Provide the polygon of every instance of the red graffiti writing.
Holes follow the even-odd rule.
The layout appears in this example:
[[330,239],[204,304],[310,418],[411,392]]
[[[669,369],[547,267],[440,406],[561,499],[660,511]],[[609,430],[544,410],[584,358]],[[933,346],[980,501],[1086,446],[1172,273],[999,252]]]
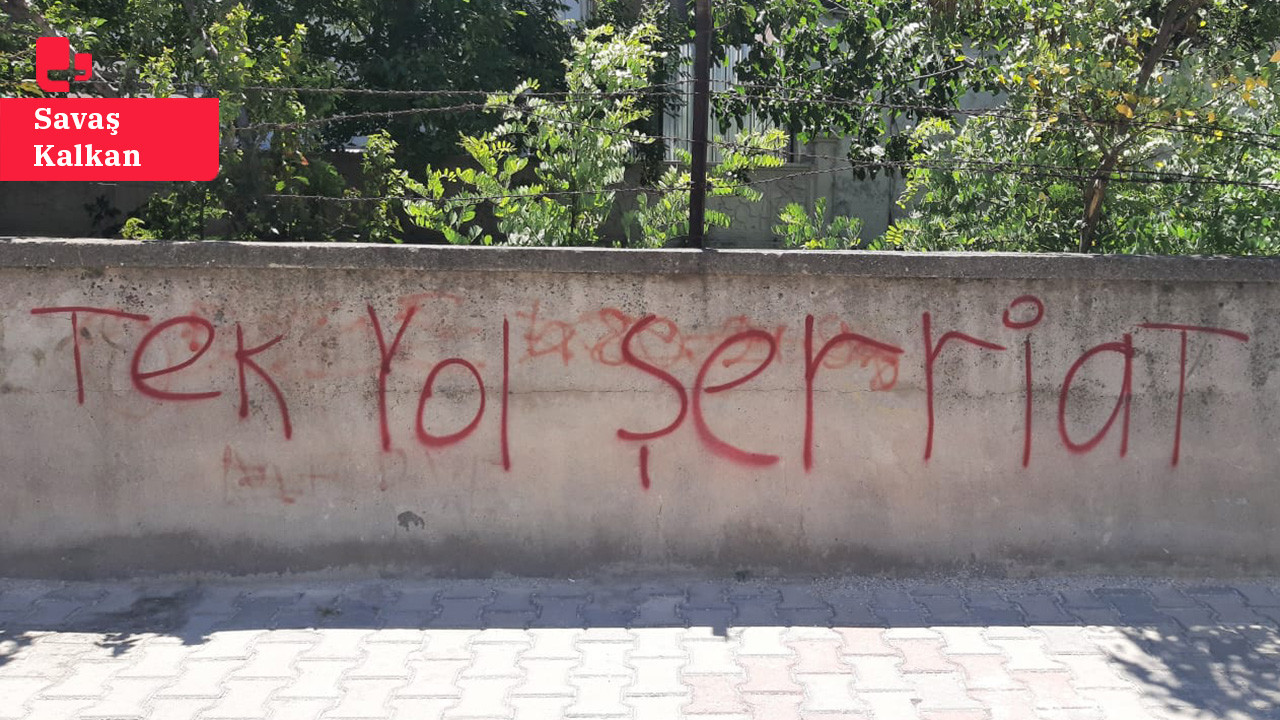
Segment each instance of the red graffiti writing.
[[636,322],[626,334],[622,343],[622,354],[625,362],[656,378],[671,387],[676,393],[680,402],[680,409],[672,422],[665,427],[654,431],[638,432],[621,429],[617,431],[618,438],[639,441],[655,439],[674,432],[684,420],[688,409],[688,395],[682,383],[672,375],[636,357],[632,349],[634,338],[657,320],[656,316],[648,315]]
[[934,406],[934,364],[938,356],[949,341],[956,340],[989,350],[1004,351],[1006,347],[956,331],[945,332],[935,346],[932,337],[931,316],[928,311],[922,314],[922,330],[924,345],[924,360],[926,391],[927,426],[924,459],[929,460],[932,454],[935,421]]
[[1243,333],[1222,328],[1165,323],[1143,323],[1138,326],[1145,329],[1177,331],[1180,333],[1179,380],[1175,425],[1175,432],[1171,464],[1176,467],[1179,462],[1181,442],[1183,411],[1183,404],[1186,387],[1188,332],[1204,333],[1232,339],[1241,342],[1249,342],[1249,336]]
[[[1058,424],[1060,437],[1068,450],[1074,453],[1086,453],[1099,444],[1109,431],[1119,414],[1123,411],[1120,451],[1120,456],[1124,457],[1127,451],[1129,434],[1132,378],[1132,363],[1134,352],[1131,334],[1125,334],[1121,342],[1103,343],[1088,350],[1075,361],[1068,371],[1064,380],[1059,400],[1058,413]],[[1067,430],[1067,409],[1069,393],[1076,374],[1092,357],[1104,352],[1120,353],[1123,359],[1123,371],[1121,389],[1111,413],[1101,429],[1087,441],[1080,443],[1073,441]]]
[[[1014,299],[1003,313],[1002,322],[1007,328],[1016,330],[1034,328],[1044,317],[1044,305],[1037,297],[1024,295]],[[1032,445],[1033,400],[1031,337],[1029,333],[1024,343],[1025,395],[1024,428],[1024,440],[1022,462],[1023,467],[1029,467]],[[1021,305],[1029,305],[1036,311],[1029,319],[1016,321],[1011,318],[1010,311]]]
[[[142,338],[134,352],[130,370],[130,376],[135,388],[144,395],[161,400],[182,401],[191,401],[215,398],[221,395],[221,391],[183,392],[165,390],[154,387],[150,382],[152,379],[176,373],[196,363],[208,350],[214,341],[215,333],[214,325],[200,316],[190,315],[171,318],[155,326]],[[157,370],[143,372],[141,368],[143,359],[147,349],[166,330],[180,326],[197,327],[205,331],[205,339],[202,345],[192,340],[189,346],[193,354],[182,362]]]
[[[205,315],[224,323],[221,309],[196,304],[193,311],[152,324],[148,315],[84,305],[34,308],[31,315],[69,315],[78,404],[85,402],[82,338],[91,343],[86,316],[145,323],[141,338],[128,354],[129,381],[141,396],[179,404],[220,397],[224,391],[208,385],[210,369],[235,361],[239,418],[250,417],[250,378],[274,400],[285,440],[293,438],[294,420],[280,378],[312,378],[306,366],[295,367],[282,347],[286,336],[294,347],[307,338],[339,358],[339,333],[372,331],[378,353],[375,377],[380,457],[406,457],[394,447],[387,386],[397,358],[401,374],[426,370],[412,427],[417,441],[428,450],[460,444],[479,430],[491,400],[500,402],[499,453],[503,471],[513,470],[510,429],[512,385],[521,382],[511,365],[512,326],[505,315],[501,327],[501,398],[489,398],[489,389],[497,384],[497,361],[487,355],[444,358],[429,367],[414,361],[419,344],[431,338],[448,347],[455,341],[489,336],[481,328],[421,320],[427,312],[419,303],[434,302],[452,312],[463,299],[450,293],[420,293],[399,298],[395,318],[385,326],[372,304],[341,322],[329,323],[330,306],[319,319],[306,318],[294,309],[267,313],[267,323],[285,329],[247,342],[255,334],[235,320],[234,352],[226,338],[213,354],[218,329]],[[786,324],[763,328],[741,314],[690,332],[670,318],[650,313],[635,318],[614,307],[584,312],[571,321],[547,318],[537,302],[516,317],[527,326],[515,329],[517,345],[524,339],[523,360],[551,354],[566,363],[584,355],[596,364],[632,373],[631,385],[652,391],[641,421],[629,420],[613,432],[620,441],[637,443],[640,485],[652,487],[651,466],[656,442],[677,432],[689,418],[698,447],[713,457],[750,469],[777,466],[784,456],[760,438],[741,437],[732,428],[754,428],[750,412],[760,412],[747,385],[789,371],[783,359]],[[1124,332],[1121,339],[1089,347],[1067,365],[1057,396],[1057,437],[1070,454],[1093,452],[1118,425],[1118,455],[1125,457],[1129,448],[1135,360],[1138,356],[1132,334]],[[854,330],[837,315],[805,315],[802,343],[803,362],[799,378],[792,374],[788,387],[803,383],[804,405],[776,418],[769,430],[787,432],[793,422],[803,420],[801,457],[805,473],[813,470],[822,432],[833,432],[815,416],[819,385],[836,383],[835,370],[860,367],[872,392],[895,389],[905,349]],[[1021,368],[1012,354],[996,357],[1002,379],[1012,377],[1021,385],[1021,466],[1029,467],[1033,455],[1036,359],[1032,337],[1048,315],[1045,303],[1033,295],[1019,295],[999,313],[1001,331],[1021,333]],[[925,461],[933,457],[939,362],[945,349],[965,345],[985,351],[1006,351],[1006,344],[951,329],[935,337],[933,313],[921,313]],[[1172,466],[1180,463],[1188,373],[1188,350],[1192,334],[1249,343],[1249,335],[1235,330],[1194,324],[1142,322],[1137,329],[1179,333],[1177,405],[1173,420]],[[1114,405],[1081,421],[1086,382],[1080,378],[1104,355],[1119,355],[1121,365]],[[275,486],[286,504],[296,497],[266,464],[248,463],[228,448],[223,458],[224,474],[243,487]],[[463,375],[469,374],[478,396],[459,416],[443,413],[440,385]],[[334,377],[368,377],[369,365],[350,363]],[[429,422],[433,415],[457,419],[444,430]],[[395,475],[407,483],[414,475],[404,466]]]
[[[808,314],[805,321],[804,351],[805,355],[805,424],[803,454],[803,462],[806,472],[811,470],[813,465],[814,415],[814,384],[819,368],[829,366],[825,364],[829,354],[838,347],[862,346],[869,349],[880,358],[879,367],[892,365],[894,369],[891,381],[885,384],[878,373],[872,378],[871,390],[890,390],[896,382],[898,358],[904,351],[899,347],[878,341],[866,336],[844,330],[825,342],[815,355],[813,351],[815,318]],[[868,361],[864,360],[861,366],[866,367]],[[847,357],[853,358],[854,354],[850,352]]]
[[[692,413],[696,429],[701,440],[714,454],[745,465],[758,466],[772,465],[779,460],[778,456],[745,451],[722,440],[710,429],[703,415],[701,404],[702,392],[710,394],[726,391],[744,384],[757,376],[767,368],[776,355],[776,343],[771,335],[761,330],[750,330],[730,337],[717,346],[705,360],[696,378],[692,395]],[[770,349],[767,357],[748,373],[733,380],[709,387],[704,386],[708,372],[723,352],[733,345],[752,340],[766,343]],[[725,362],[725,367],[731,363]]]
[[404,317],[389,348],[388,348],[377,314],[372,305],[368,305],[367,310],[375,333],[380,359],[377,381],[377,389],[381,444],[384,451],[391,451],[392,443],[387,413],[386,394],[386,382],[392,368],[391,362],[416,311],[417,306],[409,306],[404,312]]
[[504,316],[503,325],[503,364],[501,411],[500,444],[502,463],[505,471],[511,471],[511,460],[509,448],[508,427],[509,399],[510,392],[509,373],[510,340],[509,335],[509,320]]
[[235,355],[240,393],[240,407],[239,414],[241,418],[247,418],[249,414],[249,406],[245,368],[251,369],[264,382],[275,397],[282,416],[284,438],[290,439],[292,435],[292,427],[287,404],[279,387],[270,375],[254,360],[253,356],[265,351],[280,342],[284,336],[280,335],[257,347],[245,349],[242,326],[237,321],[236,326],[237,347]]
[[146,315],[105,308],[82,306],[69,306],[65,307],[45,307],[32,309],[30,314],[37,315],[63,313],[70,313],[74,364],[77,387],[77,403],[83,405],[85,400],[80,341],[79,317],[81,313],[107,316],[142,322],[147,322],[151,319]]
[[[416,421],[416,434],[422,444],[429,447],[444,447],[465,439],[477,427],[483,416],[485,405],[485,387],[479,372],[473,364],[460,358],[449,358],[438,363],[430,370],[420,395]],[[472,421],[459,431],[445,435],[433,435],[424,428],[423,416],[427,402],[431,397],[437,375],[445,368],[453,365],[463,367],[471,373],[478,387],[479,405]]]

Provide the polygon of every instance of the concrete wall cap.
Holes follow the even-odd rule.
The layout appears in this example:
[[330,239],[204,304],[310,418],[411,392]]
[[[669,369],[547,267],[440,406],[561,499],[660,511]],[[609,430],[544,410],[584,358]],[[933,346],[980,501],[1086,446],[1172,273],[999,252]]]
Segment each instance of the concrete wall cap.
[[0,268],[247,268],[428,270],[458,272],[592,273],[657,275],[802,276],[806,275],[890,278],[1126,280],[1168,282],[1230,282],[1267,283],[1280,281],[1280,258],[1252,257],[1159,256],[1002,253],[742,250],[651,250],[592,248],[477,247],[314,243],[186,242],[13,237],[0,239]]

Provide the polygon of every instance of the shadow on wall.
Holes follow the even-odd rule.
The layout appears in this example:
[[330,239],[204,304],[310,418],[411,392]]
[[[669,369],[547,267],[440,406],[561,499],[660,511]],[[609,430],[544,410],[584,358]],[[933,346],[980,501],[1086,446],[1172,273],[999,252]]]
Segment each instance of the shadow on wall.
[[[1030,689],[1035,698],[1050,698],[1062,708],[1106,706],[1107,712],[1121,712],[1106,701],[1109,692],[1137,692],[1150,706],[1194,717],[1274,717],[1280,702],[1279,594],[1269,585],[1193,586],[1157,582],[1057,581],[963,581],[939,583],[852,578],[811,582],[683,581],[586,582],[539,580],[226,581],[221,584],[165,580],[125,583],[0,582],[0,675],[26,675],[22,666],[54,647],[66,662],[68,643],[87,642],[82,635],[56,640],[49,632],[96,635],[80,658],[143,655],[174,644],[146,642],[156,636],[179,639],[192,659],[210,655],[250,663],[249,652],[227,653],[223,644],[245,646],[243,631],[322,631],[259,636],[257,642],[310,643],[303,655],[326,643],[324,630],[401,630],[385,642],[417,644],[412,672],[428,672],[440,644],[465,650],[488,630],[517,629],[522,634],[496,633],[493,642],[539,644],[544,636],[558,647],[571,647],[564,630],[627,628],[634,647],[670,628],[705,628],[712,632],[681,636],[728,643],[735,659],[761,652],[753,628],[834,628],[831,632],[805,634],[807,646],[789,661],[791,673],[805,659],[815,642],[838,654],[842,667],[823,671],[850,674],[856,691],[875,679],[858,668],[892,666],[898,682],[914,673],[964,673],[969,691]],[[364,656],[353,650],[352,664]]]

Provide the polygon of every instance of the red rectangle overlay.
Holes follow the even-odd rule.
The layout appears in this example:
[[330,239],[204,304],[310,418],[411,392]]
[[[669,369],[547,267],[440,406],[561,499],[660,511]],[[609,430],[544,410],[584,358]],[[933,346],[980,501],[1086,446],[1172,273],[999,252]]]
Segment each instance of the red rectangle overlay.
[[120,181],[207,181],[215,178],[219,168],[218,100],[214,98],[58,98],[52,99],[0,98],[0,181],[72,181],[95,180]]

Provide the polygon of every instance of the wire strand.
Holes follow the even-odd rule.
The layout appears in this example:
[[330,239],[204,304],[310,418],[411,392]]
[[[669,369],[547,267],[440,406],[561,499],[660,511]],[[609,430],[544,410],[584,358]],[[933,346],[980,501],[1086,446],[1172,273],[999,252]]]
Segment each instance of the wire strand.
[[[1013,112],[997,108],[962,108],[923,104],[895,103],[855,99],[805,91],[782,86],[715,79],[711,83],[731,87],[761,90],[769,93],[743,93],[728,91],[714,91],[713,95],[729,98],[761,100],[774,103],[795,104],[823,104],[904,112],[916,112],[993,118],[1020,121],[1032,121],[1052,116],[1087,126],[1110,126],[1118,124],[1121,120],[1091,118],[1080,113],[1040,110]],[[1280,135],[1276,134],[1230,128],[1215,124],[1202,127],[1146,120],[1125,120],[1129,126],[1174,131],[1209,137],[1220,135],[1252,140],[1256,145],[1280,151]],[[802,97],[787,97],[777,95],[784,92],[802,92]]]

